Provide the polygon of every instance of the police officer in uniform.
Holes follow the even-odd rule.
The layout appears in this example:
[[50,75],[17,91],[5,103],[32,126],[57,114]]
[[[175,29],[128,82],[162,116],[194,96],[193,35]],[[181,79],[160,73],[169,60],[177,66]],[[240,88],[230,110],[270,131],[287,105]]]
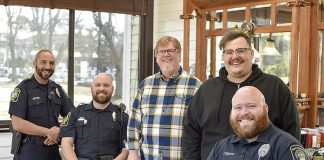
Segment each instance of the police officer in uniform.
[[233,129],[236,134],[227,137],[217,142],[210,154],[207,160],[238,160],[236,159],[245,160],[310,160],[305,150],[296,138],[276,127],[270,122],[268,115],[268,108],[263,95],[257,88],[250,86],[246,86],[239,89],[232,98],[232,108],[230,116],[230,123]]
[[[90,104],[80,106],[71,111],[67,117],[63,121],[61,125],[61,132],[62,140],[61,144],[63,156],[69,160],[110,160],[114,159],[119,160],[127,160],[128,152],[123,143],[126,139],[126,129],[128,120],[128,116],[120,107],[113,104],[110,101],[114,91],[114,87],[112,83],[113,79],[111,75],[103,73],[97,75],[94,79],[91,87],[91,91],[93,99]],[[74,150],[72,149],[74,144]]]
[[73,104],[68,95],[63,91],[62,87],[49,79],[55,70],[55,61],[53,53],[48,50],[40,50],[36,55],[33,64],[35,71],[32,77],[21,82],[14,90],[11,95],[9,111],[11,118],[13,129],[14,129],[13,140],[16,140],[17,133],[21,133],[21,139],[17,139],[18,143],[12,146],[20,149],[16,150],[14,158],[16,160],[61,160],[58,144],[60,140],[59,136],[60,132],[58,118],[59,114],[64,117],[74,108]]

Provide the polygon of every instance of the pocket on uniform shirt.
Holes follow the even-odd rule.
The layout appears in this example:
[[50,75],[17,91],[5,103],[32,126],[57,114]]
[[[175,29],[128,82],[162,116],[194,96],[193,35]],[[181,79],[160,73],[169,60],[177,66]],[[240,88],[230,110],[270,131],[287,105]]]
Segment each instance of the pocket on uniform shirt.
[[47,108],[46,104],[43,100],[39,99],[35,99],[33,100],[29,100],[29,107],[31,108],[27,109],[30,111],[28,111],[28,115],[31,117],[40,117],[46,115],[47,115],[46,112]]
[[78,138],[79,137],[85,137],[89,134],[88,133],[89,128],[88,130],[87,127],[89,123],[88,120],[86,124],[84,121],[77,121],[75,125]]
[[58,115],[60,112],[60,107],[62,106],[62,102],[59,98],[55,98],[53,101],[53,107],[52,105],[54,112]]
[[121,121],[116,121],[114,124],[104,123],[103,128],[104,132],[103,135],[105,138],[106,139],[110,141],[119,141],[120,131],[121,129],[119,124],[117,123]]

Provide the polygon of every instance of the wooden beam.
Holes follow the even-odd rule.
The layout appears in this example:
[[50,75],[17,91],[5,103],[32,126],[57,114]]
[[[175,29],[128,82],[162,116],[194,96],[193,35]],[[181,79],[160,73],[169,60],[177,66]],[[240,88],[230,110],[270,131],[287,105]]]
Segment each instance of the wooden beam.
[[[212,78],[216,76],[215,73],[216,75],[216,46],[217,48],[216,43],[216,38],[214,35],[212,38],[211,36],[210,44],[211,42],[210,47],[211,47],[210,50],[210,70],[209,77],[207,78]],[[211,20],[210,23],[210,29],[215,29],[215,21]]]
[[[310,24],[309,22],[310,30],[310,35],[309,42],[310,44],[309,49],[310,47],[309,54],[309,75],[308,73],[309,78],[308,82],[309,92],[309,98],[311,99],[310,104],[311,107],[308,113],[308,117],[311,117],[307,123],[307,126],[310,127],[314,128],[316,124],[317,118],[318,104],[317,100],[318,96],[318,81],[321,80],[323,86],[323,83],[324,79],[319,79],[319,62],[323,63],[322,64],[322,69],[321,67],[322,73],[322,78],[324,78],[323,71],[324,60],[323,58],[321,62],[320,60],[319,53],[319,37],[318,39],[319,30],[317,26],[318,22],[318,14],[317,16],[318,8],[318,1],[316,0],[312,0],[312,4],[310,7]],[[322,59],[323,57],[323,47],[322,49]]]
[[144,15],[140,18],[140,35],[141,33],[140,40],[140,44],[139,63],[139,67],[138,72],[139,70],[139,76],[138,80],[141,81],[147,77],[151,75],[158,70],[158,68],[155,62],[154,58],[154,54],[152,53],[153,49],[153,43],[152,45],[153,39],[153,19],[154,7],[154,3],[153,1],[149,1],[147,5],[149,9],[148,12],[150,14]]
[[300,13],[298,6],[297,6],[292,3],[288,3],[289,6],[292,7],[292,22],[291,41],[291,52],[290,67],[289,86],[290,89],[292,93],[297,95],[298,94],[297,87],[297,80],[298,64],[298,60],[299,34],[299,17]]
[[118,13],[138,15],[143,15],[147,14],[147,4],[149,0],[95,0],[97,1],[91,0],[54,0],[56,1],[50,0],[9,0],[7,4],[5,4],[4,0],[0,1],[0,5],[18,5],[22,6],[37,7],[57,9],[62,9],[83,10],[99,12],[103,12]]
[[183,3],[184,3],[183,8],[183,15],[180,15],[180,19],[183,19],[184,21],[184,31],[183,48],[183,69],[188,72],[189,72],[190,68],[189,69],[189,64],[190,42],[190,19],[193,19],[194,17],[192,14],[193,9],[194,7],[191,2],[190,0],[184,0]]

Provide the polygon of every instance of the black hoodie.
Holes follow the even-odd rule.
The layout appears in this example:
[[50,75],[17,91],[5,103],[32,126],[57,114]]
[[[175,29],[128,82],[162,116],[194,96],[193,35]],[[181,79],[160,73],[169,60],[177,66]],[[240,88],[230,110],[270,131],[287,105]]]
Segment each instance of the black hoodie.
[[206,160],[215,143],[219,140],[228,136],[229,135],[234,134],[229,122],[229,117],[231,109],[231,100],[238,88],[245,86],[253,86],[257,88],[262,92],[269,107],[269,117],[272,123],[281,129],[291,134],[298,140],[300,140],[300,127],[297,109],[295,101],[289,89],[280,78],[262,72],[255,63],[252,67],[252,73],[246,80],[239,84],[231,82],[227,79],[228,73],[224,67],[220,69],[220,76],[215,78],[210,79],[203,83],[203,84],[196,93],[186,114],[184,124],[183,147],[184,160]]

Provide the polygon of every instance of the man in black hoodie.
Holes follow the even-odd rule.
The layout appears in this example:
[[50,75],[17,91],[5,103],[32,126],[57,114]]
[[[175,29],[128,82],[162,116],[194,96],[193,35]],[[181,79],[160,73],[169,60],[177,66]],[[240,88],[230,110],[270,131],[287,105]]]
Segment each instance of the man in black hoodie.
[[229,117],[231,109],[231,100],[236,91],[241,87],[246,86],[253,86],[257,88],[262,92],[269,107],[269,116],[272,123],[279,128],[289,133],[300,141],[300,126],[296,104],[294,98],[289,89],[281,79],[275,76],[264,73],[260,70],[256,64],[252,64],[254,53],[251,46],[251,41],[247,34],[235,31],[230,31],[224,35],[219,45],[223,52],[222,56],[225,67],[221,68],[219,77],[207,80],[196,93],[187,111],[184,123],[183,148],[184,159],[189,160],[206,160],[215,143],[221,139],[234,133],[230,125]]

